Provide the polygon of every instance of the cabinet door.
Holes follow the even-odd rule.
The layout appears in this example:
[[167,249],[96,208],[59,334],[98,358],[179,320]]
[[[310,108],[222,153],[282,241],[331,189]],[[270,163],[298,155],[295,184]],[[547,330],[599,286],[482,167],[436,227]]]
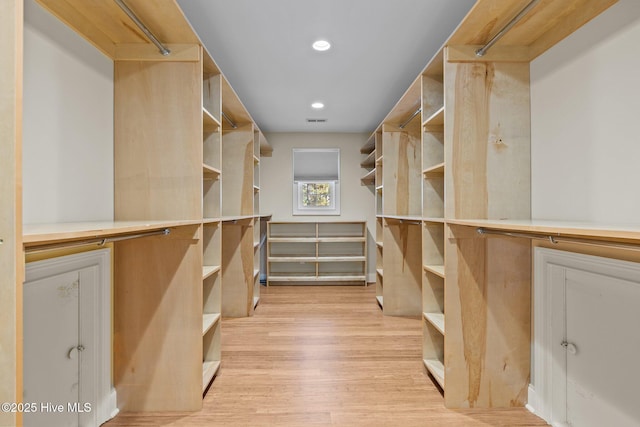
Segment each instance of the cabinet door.
[[[79,402],[79,357],[77,348],[79,333],[79,291],[80,273],[76,271],[25,283],[24,292],[24,403],[34,402],[37,406],[37,412],[24,414],[24,426],[78,426],[78,414],[68,410],[68,403]],[[60,412],[59,405],[63,405]]]
[[565,302],[564,327],[559,331],[565,333],[563,340],[558,336],[557,343],[564,343],[564,361],[566,368],[566,378],[563,382],[566,389],[566,424],[583,427],[611,425],[622,427],[637,426],[640,422],[640,408],[637,404],[637,385],[640,381],[640,372],[637,368],[637,358],[640,353],[640,337],[634,330],[634,326],[640,324],[640,313],[637,308],[640,303],[640,282],[622,280],[605,275],[567,268],[565,272],[564,283],[557,287],[564,293]]

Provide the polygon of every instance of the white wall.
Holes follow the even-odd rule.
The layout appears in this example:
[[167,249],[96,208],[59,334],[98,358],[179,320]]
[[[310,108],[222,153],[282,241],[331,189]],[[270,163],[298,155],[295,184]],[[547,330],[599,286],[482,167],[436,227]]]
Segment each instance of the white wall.
[[640,2],[636,0],[622,0],[531,63],[532,163],[532,216],[536,219],[555,219],[629,223],[640,222],[640,141],[638,124],[640,117]]
[[23,223],[63,222],[85,220],[113,220],[113,65],[111,60],[100,53],[86,41],[31,0],[25,0],[24,57]]
[[[366,220],[369,232],[368,241],[368,281],[375,282],[375,201],[372,187],[361,185],[360,179],[366,170],[360,167],[360,163],[364,158],[359,149],[367,140],[369,134],[345,133],[271,133],[265,135],[273,149],[273,157],[261,157],[260,170],[260,209],[262,214],[272,214],[272,220],[325,221]],[[293,216],[292,211],[292,148],[340,148],[341,216]]]

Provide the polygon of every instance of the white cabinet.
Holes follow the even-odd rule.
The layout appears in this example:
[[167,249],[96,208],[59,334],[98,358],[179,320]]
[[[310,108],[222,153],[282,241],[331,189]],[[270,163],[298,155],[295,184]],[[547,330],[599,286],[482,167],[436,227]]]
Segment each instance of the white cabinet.
[[24,379],[23,402],[28,405],[29,410],[24,412],[24,426],[98,426],[116,414],[115,395],[111,383],[111,357],[110,334],[111,322],[109,249],[49,259],[27,264],[24,291]]

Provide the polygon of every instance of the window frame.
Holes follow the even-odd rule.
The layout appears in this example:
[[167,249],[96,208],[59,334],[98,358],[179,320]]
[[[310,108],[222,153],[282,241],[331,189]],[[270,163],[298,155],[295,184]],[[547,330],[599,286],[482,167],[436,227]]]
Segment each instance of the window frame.
[[[319,216],[340,215],[340,148],[293,148],[292,153],[292,215],[315,215]],[[316,152],[337,152],[337,162],[338,180],[326,179],[313,179],[295,180],[295,153],[299,151]],[[301,204],[303,199],[302,190],[304,184],[316,184],[318,183],[326,183],[330,184],[330,192],[331,206],[323,207],[305,207]]]

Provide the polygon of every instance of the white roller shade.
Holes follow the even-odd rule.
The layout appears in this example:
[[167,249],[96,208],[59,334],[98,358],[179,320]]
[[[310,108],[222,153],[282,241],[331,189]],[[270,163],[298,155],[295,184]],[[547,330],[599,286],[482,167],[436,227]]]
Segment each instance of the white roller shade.
[[294,182],[303,181],[338,181],[340,168],[340,149],[293,149],[293,176]]

